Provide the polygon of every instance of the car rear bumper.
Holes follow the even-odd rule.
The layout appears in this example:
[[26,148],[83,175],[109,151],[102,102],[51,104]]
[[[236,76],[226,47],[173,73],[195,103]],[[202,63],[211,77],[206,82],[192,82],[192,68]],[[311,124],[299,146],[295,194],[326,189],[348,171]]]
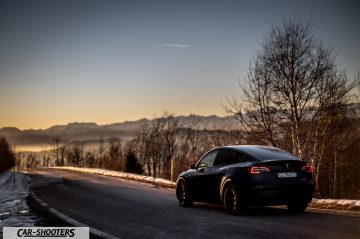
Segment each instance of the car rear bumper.
[[264,205],[262,206],[271,205],[286,205],[291,200],[299,200],[308,203],[312,200],[312,196],[314,188],[313,183],[308,184],[288,185],[267,185],[255,186],[250,190],[248,200],[249,205]]

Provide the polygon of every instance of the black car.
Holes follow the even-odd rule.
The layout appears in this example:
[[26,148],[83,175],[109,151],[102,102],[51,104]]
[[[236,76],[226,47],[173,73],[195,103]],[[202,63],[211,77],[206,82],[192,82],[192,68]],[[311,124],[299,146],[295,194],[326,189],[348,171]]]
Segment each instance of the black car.
[[209,151],[196,164],[191,164],[189,170],[181,173],[177,179],[176,190],[176,195],[181,206],[191,206],[194,201],[219,204],[223,204],[228,213],[232,214],[236,214],[243,211],[246,207],[254,206],[287,205],[288,209],[293,212],[301,212],[305,210],[312,199],[313,188],[312,171],[312,167],[305,162],[289,152],[273,147],[249,145],[237,145],[217,148]]

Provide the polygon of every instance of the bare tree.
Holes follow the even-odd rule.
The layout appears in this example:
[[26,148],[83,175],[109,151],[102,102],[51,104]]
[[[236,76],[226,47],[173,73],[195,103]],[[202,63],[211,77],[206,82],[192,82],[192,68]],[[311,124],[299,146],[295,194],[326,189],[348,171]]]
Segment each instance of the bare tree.
[[159,118],[155,119],[150,123],[143,126],[139,132],[136,141],[138,146],[137,149],[138,157],[140,161],[145,167],[145,173],[149,175],[155,176],[161,176],[165,178],[170,179],[174,168],[174,160],[177,149],[178,121],[172,114],[165,112],[163,116]]
[[162,146],[163,150],[162,156],[163,154],[163,160],[162,158],[163,165],[162,169],[163,173],[163,177],[169,179],[173,182],[174,162],[174,158],[177,147],[178,122],[176,118],[171,114],[167,113],[169,112],[164,112],[163,118],[158,119],[162,121],[161,134],[162,139],[163,137],[163,142]]
[[55,157],[55,165],[59,166],[63,166],[65,164],[66,148],[66,141],[65,141],[59,137],[55,137],[54,141],[53,142],[53,150],[52,150]]
[[104,141],[102,137],[103,136],[100,136],[99,141],[99,154],[98,163],[98,167],[103,168],[104,166]]
[[95,153],[91,151],[87,151],[85,154],[85,165],[86,167],[90,167],[91,168],[95,166],[95,165],[96,160]]
[[151,160],[148,154],[150,145],[149,142],[150,142],[148,136],[149,138],[150,133],[149,132],[149,126],[145,123],[140,129],[138,133],[136,138],[134,140],[129,146],[132,145],[133,148],[135,148],[140,162],[144,165],[145,165],[145,174],[150,176],[151,174]]
[[35,153],[29,153],[27,156],[26,161],[27,159],[26,163],[26,167],[27,169],[36,168],[38,165],[38,160]]
[[108,142],[108,146],[109,152],[107,160],[105,167],[110,169],[119,170],[123,170],[124,168],[124,163],[122,159],[123,155],[121,142],[120,139],[116,138],[110,138]]
[[163,121],[159,120],[154,120],[154,121],[149,129],[150,129],[148,133],[147,139],[145,141],[147,145],[146,144],[146,148],[148,151],[148,156],[151,161],[152,173],[152,177],[156,177],[161,173],[160,170],[162,155],[163,138],[162,137],[162,126]]
[[77,142],[72,142],[68,149],[66,153],[67,163],[72,166],[80,166],[84,159],[84,155],[83,144],[82,142],[75,141]]
[[15,166],[18,169],[16,170],[20,170],[24,168],[23,165],[24,159],[26,159],[26,156],[24,152],[16,152],[15,157],[16,157]]
[[357,101],[359,104],[360,100],[360,70],[358,70],[356,80],[355,78],[355,82],[357,89]]
[[148,124],[143,125],[138,135],[136,140],[138,145],[138,155],[141,163],[145,165],[145,172],[147,175],[156,177],[160,169],[160,164],[162,156],[162,139],[161,135],[162,121],[158,120],[154,120],[154,121]]
[[244,140],[242,137],[241,131],[233,130],[228,130],[230,131],[224,130],[212,130],[208,132],[209,134],[209,140],[211,144],[211,148],[229,145],[243,144]]
[[186,128],[179,128],[178,131],[178,137],[177,135],[178,141],[177,150],[175,154],[174,176],[178,176],[180,173],[188,168],[190,164],[198,159],[199,146],[200,142],[200,129],[199,120],[195,118],[191,121],[189,123]]
[[256,57],[250,65],[248,77],[244,84],[240,84],[242,91],[242,97],[229,100],[225,108],[228,113],[234,115],[240,122],[247,139],[263,144],[268,144],[289,150],[303,159],[309,159],[316,171],[316,187],[319,191],[320,171],[330,162],[324,162],[326,150],[329,145],[336,138],[329,138],[330,127],[334,127],[334,123],[338,115],[345,115],[349,104],[353,100],[351,92],[354,86],[347,78],[345,72],[339,72],[336,68],[331,48],[325,47],[323,43],[315,38],[311,31],[311,24],[303,21],[299,18],[284,19],[283,25],[274,27],[262,43],[262,49],[258,52]]
[[[309,143],[316,124],[329,110],[334,111],[344,106],[349,99],[349,93],[353,86],[349,85],[345,73],[336,71],[331,49],[324,46],[321,41],[317,40],[311,32],[310,23],[305,23],[299,18],[284,19],[283,25],[274,27],[264,42],[253,63],[251,63],[247,80],[241,87],[243,95],[242,99],[234,98],[225,107],[227,112],[234,115],[240,121],[244,131],[251,137],[256,138],[259,142],[275,146],[290,147],[290,151],[305,159],[304,154],[310,146]],[[287,145],[284,139],[289,136],[291,144]]]
[[49,167],[49,162],[51,158],[49,150],[45,147],[43,147],[42,151],[40,153],[40,157],[43,165],[41,166],[45,167]]

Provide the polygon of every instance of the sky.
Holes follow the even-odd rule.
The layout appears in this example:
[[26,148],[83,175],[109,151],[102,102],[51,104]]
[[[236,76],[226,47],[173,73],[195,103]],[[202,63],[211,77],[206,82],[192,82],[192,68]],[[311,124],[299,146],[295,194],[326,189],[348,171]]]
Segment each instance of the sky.
[[261,48],[261,42],[273,26],[281,24],[284,18],[296,15],[306,19],[311,19],[313,32],[317,38],[333,48],[338,69],[345,69],[350,79],[355,77],[360,67],[360,1],[291,1],[243,1],[239,0],[205,1],[188,0],[176,1],[124,0],[114,1],[106,0],[20,1],[0,1],[0,127],[17,127],[21,129],[38,129],[71,122],[92,122],[103,124],[161,116],[165,110],[178,115],[225,115],[221,104],[226,102],[226,98],[240,93],[238,83],[246,78],[250,61]]

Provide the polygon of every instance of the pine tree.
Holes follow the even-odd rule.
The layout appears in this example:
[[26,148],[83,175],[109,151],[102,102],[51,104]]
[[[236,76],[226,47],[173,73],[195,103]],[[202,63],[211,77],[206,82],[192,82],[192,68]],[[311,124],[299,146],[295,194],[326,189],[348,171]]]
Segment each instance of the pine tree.
[[5,137],[0,137],[0,173],[11,168],[15,166],[15,154],[11,146],[7,141]]
[[125,171],[127,172],[141,174],[143,173],[143,168],[141,164],[139,163],[137,158],[134,152],[130,151],[129,151],[126,156],[126,158]]

